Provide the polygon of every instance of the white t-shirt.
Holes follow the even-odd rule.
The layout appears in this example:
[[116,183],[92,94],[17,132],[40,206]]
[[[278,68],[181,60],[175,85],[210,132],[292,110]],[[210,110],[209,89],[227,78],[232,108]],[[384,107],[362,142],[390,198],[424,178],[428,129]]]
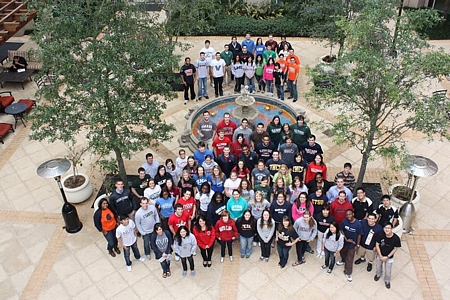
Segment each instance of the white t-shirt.
[[149,198],[149,203],[154,205],[159,198],[160,196],[161,191],[161,187],[159,185],[155,185],[155,188],[151,189],[152,188],[148,187],[144,190],[144,198],[145,196],[148,200]]
[[133,245],[136,241],[136,236],[134,232],[135,224],[130,218],[128,225],[126,226],[125,226],[121,224],[117,227],[116,232],[116,236],[117,238],[121,238],[122,240],[123,245],[128,247],[129,246]]
[[234,181],[229,178],[225,180],[224,187],[229,189],[230,193],[235,189],[238,189],[240,184],[241,180],[242,179],[238,178]]
[[222,59],[219,60],[215,59],[213,61],[212,59],[210,66],[212,67],[213,71],[213,77],[217,78],[218,77],[223,77],[224,75],[224,68],[226,64],[224,60]]
[[215,53],[216,53],[212,47],[207,48],[203,47],[200,51],[200,52],[204,52],[205,53],[205,57],[208,63],[212,61],[214,59]]

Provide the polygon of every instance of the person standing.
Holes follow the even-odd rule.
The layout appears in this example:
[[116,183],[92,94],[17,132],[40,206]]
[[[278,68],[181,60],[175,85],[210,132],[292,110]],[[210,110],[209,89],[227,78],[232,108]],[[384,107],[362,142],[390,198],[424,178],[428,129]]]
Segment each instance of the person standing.
[[210,61],[206,60],[204,52],[200,52],[200,58],[196,60],[195,66],[197,70],[196,75],[198,82],[198,100],[201,100],[203,96],[204,97],[209,100],[209,98],[207,90],[207,82],[209,74]]
[[230,214],[230,218],[234,220],[232,221],[237,221],[237,219],[241,218],[243,214],[247,209],[248,208],[248,204],[242,196],[240,196],[239,191],[235,188],[232,192],[232,197],[228,200],[227,205],[227,210]]
[[[324,204],[320,213],[314,216],[315,219],[317,223],[318,229],[318,238],[316,252],[317,250],[317,257],[322,258],[325,254],[323,248],[324,233],[330,228],[330,223],[331,225],[334,221],[334,217],[330,214],[330,209],[328,203]],[[334,265],[334,260],[333,262],[333,267]],[[326,263],[326,264],[328,268],[328,264]]]
[[153,178],[156,176],[159,165],[160,165],[158,161],[154,160],[153,155],[152,153],[147,153],[146,156],[146,162],[144,162],[142,166],[145,170],[146,174],[148,174]]
[[343,222],[347,215],[347,210],[351,210],[353,214],[353,207],[350,202],[347,201],[345,191],[340,191],[337,199],[333,201],[330,205],[330,212],[331,214],[339,225]]
[[336,258],[343,247],[344,243],[344,237],[341,233],[338,228],[338,224],[334,221],[330,223],[329,229],[326,230],[323,236],[322,246],[322,250],[325,254],[325,264],[321,266],[322,271],[328,267],[327,274],[331,274],[334,268]]
[[375,258],[376,252],[376,239],[383,231],[383,227],[376,222],[376,214],[370,213],[367,218],[362,220],[361,223],[364,234],[362,235],[360,247],[356,250],[359,257],[355,262],[357,265],[366,262],[366,253],[367,255],[368,264],[367,267],[367,272],[370,272],[372,269],[372,265]]
[[132,195],[129,189],[124,187],[124,182],[120,179],[115,182],[115,188],[109,199],[110,203],[109,207],[113,212],[115,216],[127,215],[129,217],[133,219],[135,214],[136,208],[134,201],[132,199]]
[[344,273],[348,281],[351,282],[353,278],[352,277],[353,265],[356,249],[360,247],[361,237],[363,235],[363,231],[362,226],[360,222],[354,218],[354,214],[352,209],[346,209],[346,218],[340,225],[340,230],[344,237],[344,245],[340,253],[342,260],[337,262],[337,265],[341,265],[345,264],[344,269]]
[[149,200],[146,198],[142,198],[140,201],[140,207],[136,213],[135,217],[137,230],[139,231],[142,237],[144,246],[144,254],[149,261],[151,258],[150,252],[151,236],[153,232],[155,224],[160,222],[159,216],[155,206],[149,204]]
[[237,140],[237,135],[241,133],[242,133],[245,139],[249,144],[250,142],[250,136],[252,133],[251,127],[250,129],[248,126],[249,124],[248,119],[244,118],[241,121],[241,125],[234,131],[232,139],[233,142]]
[[186,57],[185,59],[185,63],[182,67],[180,72],[180,76],[182,80],[184,87],[184,102],[185,106],[188,103],[189,99],[189,94],[188,93],[190,89],[190,97],[192,101],[196,101],[196,95],[194,89],[194,85],[196,78],[195,74],[196,70],[195,66],[191,63],[190,57]]
[[288,87],[290,94],[290,96],[286,99],[293,99],[293,102],[297,102],[298,98],[297,82],[300,70],[300,66],[295,62],[295,58],[290,58],[289,62],[290,62],[287,67],[287,73],[288,73],[287,77],[288,83]]
[[[212,60],[214,59],[215,51],[210,45],[210,40],[205,40],[204,46],[200,51],[204,53],[205,53],[205,58],[208,63],[211,64]],[[210,75],[211,86],[214,87],[213,81],[213,77]]]
[[223,116],[223,120],[222,120],[217,124],[217,128],[216,130],[217,134],[220,130],[224,130],[224,136],[229,139],[230,143],[233,141],[233,136],[237,126],[235,122],[231,120],[231,117],[229,112],[225,112]]
[[178,230],[175,236],[174,241],[174,251],[181,259],[183,270],[182,275],[184,278],[187,274],[187,261],[189,261],[191,275],[194,276],[196,275],[194,262],[193,257],[196,253],[197,243],[195,236],[189,232],[189,229],[185,226],[181,226]]
[[300,241],[296,244],[297,256],[297,260],[291,266],[297,266],[306,262],[304,254],[305,254],[307,247],[312,240],[316,237],[317,233],[317,224],[309,211],[305,211],[302,217],[298,218],[294,223],[293,227],[297,234]]
[[124,215],[120,217],[120,224],[117,228],[116,233],[116,237],[123,249],[124,255],[125,260],[128,272],[131,272],[132,268],[132,263],[130,259],[130,254],[132,249],[135,259],[139,260],[143,262],[145,261],[145,257],[141,257],[137,244],[137,240],[135,223],[131,220],[130,220],[128,216]]
[[157,223],[154,228],[154,232],[151,237],[151,241],[152,247],[155,253],[155,258],[160,262],[163,272],[162,278],[165,278],[171,275],[170,267],[171,255],[171,250],[172,252],[171,246],[173,242],[172,240],[172,236],[168,230],[163,230],[161,223]]
[[209,222],[205,216],[200,215],[197,220],[193,229],[193,233],[197,240],[197,244],[200,249],[203,260],[203,267],[211,267],[212,263],[212,254],[214,249],[214,245],[216,236],[214,228]]
[[232,76],[231,67],[232,61],[234,57],[232,52],[230,51],[229,50],[229,46],[230,45],[226,44],[224,46],[224,51],[221,52],[221,59],[223,59],[224,60],[226,65],[225,68],[224,82],[226,86],[230,86],[230,84],[232,80]]
[[247,86],[248,84],[249,92],[251,93],[255,93],[255,80],[254,82],[255,77],[255,73],[256,67],[253,61],[253,57],[249,57],[245,65],[244,66],[245,79]]
[[275,68],[274,60],[271,56],[267,61],[267,64],[264,66],[263,71],[263,80],[264,80],[267,87],[267,92],[271,97],[273,94],[273,83],[274,75],[273,75]]
[[236,225],[239,233],[240,245],[240,252],[241,258],[250,258],[253,251],[252,248],[252,243],[257,232],[255,219],[252,214],[250,210],[246,210],[242,216],[242,217],[237,220]]
[[266,208],[263,212],[261,218],[257,222],[257,228],[258,238],[261,244],[261,253],[260,260],[264,260],[267,262],[269,261],[271,245],[274,238],[275,228],[276,230],[276,224],[271,215],[270,211]]
[[[242,51],[242,47],[240,43],[237,42],[237,37],[235,36],[233,36],[230,44],[228,44],[229,48],[233,55],[233,60],[236,55],[237,55]],[[232,78],[233,80],[233,77]]]
[[[294,165],[297,166],[300,164],[295,164],[295,159],[299,150],[297,145],[293,143],[291,135],[287,135],[285,139],[285,143],[280,145],[279,150],[281,155],[281,159],[287,163],[290,167],[292,171],[298,173],[298,169],[297,167],[294,171]],[[301,174],[303,176],[299,176],[299,178],[303,181],[304,177],[303,174]],[[300,171],[303,173],[303,169]],[[301,155],[300,156],[302,159]],[[301,159],[300,162],[302,161]]]
[[229,212],[225,210],[222,212],[221,217],[217,222],[215,226],[216,234],[219,243],[221,247],[221,257],[220,262],[223,263],[225,255],[225,248],[228,248],[228,252],[230,261],[233,262],[233,255],[232,242],[237,239],[238,235],[238,231],[234,221],[230,217]]
[[245,46],[247,47],[248,51],[254,55],[256,51],[255,47],[255,43],[254,42],[251,38],[251,35],[248,31],[245,36],[245,39],[241,42],[242,47]]
[[223,79],[225,71],[225,68],[226,64],[224,60],[220,58],[220,52],[216,52],[215,59],[211,61],[210,66],[210,71],[212,75],[214,81],[215,97],[222,96],[223,96]]
[[[297,146],[299,150],[303,150],[303,144],[307,141],[309,136],[311,135],[311,131],[309,127],[306,123],[304,119],[305,119],[303,115],[298,115],[296,119],[298,121],[297,122],[291,125],[292,135],[293,141]],[[313,159],[312,157],[311,162]]]
[[114,258],[116,255],[113,250],[118,254],[121,253],[118,247],[118,242],[116,236],[117,217],[112,210],[109,209],[109,203],[107,199],[102,199],[98,204],[98,208],[95,212],[93,218],[95,227],[101,232],[102,232],[104,236],[107,241],[107,249],[109,253]]
[[355,218],[359,220],[367,219],[369,214],[373,212],[373,204],[371,200],[366,195],[365,191],[362,187],[358,187],[356,190],[356,194],[357,196],[352,199],[352,203],[354,210],[355,214]]
[[277,250],[279,254],[280,259],[278,264],[280,268],[284,268],[286,265],[289,258],[289,252],[292,246],[298,244],[299,240],[297,233],[294,229],[291,222],[290,217],[284,216],[282,222],[277,230],[275,240],[277,244]]
[[274,81],[277,93],[277,99],[280,100],[284,101],[284,74],[280,67],[280,65],[277,61],[275,64],[274,77]]
[[269,34],[268,39],[265,43],[265,47],[267,48],[270,44],[271,48],[272,49],[276,49],[278,48],[278,44],[273,38],[273,34]]
[[134,179],[132,184],[131,191],[133,193],[136,206],[144,196],[143,196],[145,188],[148,186],[148,182],[150,179],[150,175],[145,173],[145,169],[141,167],[138,170],[138,178]]
[[345,186],[353,193],[354,193],[354,189],[356,184],[356,180],[355,177],[351,171],[352,167],[351,163],[347,162],[344,165],[344,170],[336,174],[335,177],[334,181],[336,182],[338,178],[343,178]]
[[216,133],[217,126],[210,118],[210,114],[207,110],[203,112],[203,117],[199,122],[196,129],[197,129],[198,134],[200,137],[201,141],[203,141],[207,147],[207,149],[212,150],[212,144],[214,140]]
[[234,75],[236,83],[235,84],[234,92],[236,93],[240,93],[241,92],[241,88],[244,84],[244,65],[241,60],[239,55],[237,55],[233,61],[232,68],[232,74]]
[[401,242],[399,236],[392,232],[393,224],[389,222],[384,224],[383,231],[376,239],[377,262],[376,275],[374,276],[374,280],[377,281],[380,279],[383,273],[383,263],[385,266],[385,275],[384,279],[386,288],[390,289],[391,285],[390,284],[392,269],[394,255],[401,246]]

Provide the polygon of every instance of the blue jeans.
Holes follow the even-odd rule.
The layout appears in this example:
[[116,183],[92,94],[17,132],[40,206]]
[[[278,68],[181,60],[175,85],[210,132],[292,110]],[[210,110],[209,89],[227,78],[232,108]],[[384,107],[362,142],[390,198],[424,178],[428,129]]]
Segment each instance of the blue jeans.
[[109,251],[113,250],[113,248],[117,246],[118,242],[116,236],[116,229],[114,229],[112,230],[107,232],[106,236],[105,234],[104,236],[108,243],[107,246],[107,250]]
[[151,233],[147,234],[142,236],[144,247],[144,251],[145,255],[150,255],[151,245]]
[[256,77],[248,78],[246,76],[246,81],[249,88],[249,92],[253,92],[255,90],[254,79]]
[[283,85],[279,84],[277,84],[276,87],[277,93],[277,97],[281,99],[282,100],[284,100],[284,89]]
[[293,80],[288,80],[288,88],[290,92],[290,96],[293,97],[294,100],[298,100],[298,96],[297,85],[296,83],[295,85]]
[[204,97],[208,96],[207,89],[207,77],[203,78],[198,78],[198,97]]
[[271,80],[265,80],[265,82],[267,86],[267,92],[269,93],[273,93],[273,81]]
[[277,245],[277,248],[279,256],[280,261],[279,262],[282,267],[285,267],[288,261],[289,257],[289,252],[291,248],[292,247],[283,247],[279,245]]
[[135,259],[140,259],[141,256],[137,245],[137,241],[132,245],[130,247],[129,245],[127,251],[124,247],[123,251],[125,260],[127,266],[131,266],[132,263],[130,259],[131,250],[132,250],[134,255]]
[[324,248],[325,256],[325,265],[331,270],[333,270],[335,263],[335,255],[334,257],[335,252],[330,251],[326,248]]
[[240,235],[239,234],[240,244],[240,252],[241,256],[244,255],[250,256],[252,253],[252,247],[253,237],[251,237],[247,238]]

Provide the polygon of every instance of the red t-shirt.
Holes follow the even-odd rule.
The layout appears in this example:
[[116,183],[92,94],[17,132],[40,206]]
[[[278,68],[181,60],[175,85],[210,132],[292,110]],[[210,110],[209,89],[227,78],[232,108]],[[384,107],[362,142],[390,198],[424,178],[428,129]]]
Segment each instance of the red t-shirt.
[[224,138],[223,140],[220,140],[219,137],[215,137],[217,138],[213,141],[212,147],[215,149],[216,153],[215,152],[216,156],[217,157],[224,152],[223,151],[223,150],[225,146],[230,146],[231,144],[231,142],[229,138],[225,137]]
[[330,213],[334,218],[336,222],[337,222],[339,226],[346,217],[346,211],[349,209],[353,209],[353,207],[351,203],[346,200],[343,204],[339,203],[338,199],[336,199],[331,203],[330,208]]
[[183,205],[183,211],[187,212],[189,216],[189,218],[191,218],[193,214],[193,210],[195,206],[195,200],[192,196],[187,200],[185,200],[184,197],[179,198],[179,199],[177,203]]
[[168,226],[172,226],[176,234],[176,231],[177,233],[179,227],[182,226],[186,226],[188,229],[190,224],[189,219],[189,214],[185,211],[184,210],[181,216],[177,216],[176,213],[174,213],[169,217],[168,222]]
[[[239,156],[242,152],[242,146],[239,142],[238,139],[231,144],[230,152],[234,155],[237,159]],[[250,147],[250,146],[244,138],[243,143],[244,144],[248,146],[249,149]]]
[[321,172],[322,172],[324,180],[325,179],[327,178],[327,169],[326,165],[317,165],[313,162],[309,164],[308,167],[306,174],[305,181],[307,183],[315,178],[316,173]]
[[236,130],[237,126],[231,119],[228,124],[227,126],[227,123],[226,125],[224,120],[222,120],[217,126],[217,127],[216,131],[218,135],[218,131],[222,129],[226,131],[225,132],[224,136],[230,140],[230,142],[233,138],[234,131]]

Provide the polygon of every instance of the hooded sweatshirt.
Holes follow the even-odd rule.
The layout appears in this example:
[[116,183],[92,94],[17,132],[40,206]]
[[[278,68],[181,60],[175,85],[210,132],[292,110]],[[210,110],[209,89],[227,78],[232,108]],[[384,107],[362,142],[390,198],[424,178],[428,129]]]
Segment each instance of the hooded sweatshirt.
[[230,218],[229,217],[228,222],[224,222],[222,217],[216,224],[215,228],[216,230],[216,234],[217,238],[223,241],[230,241],[234,238],[237,239],[238,237],[238,231],[234,221]]
[[317,224],[315,220],[311,219],[314,220],[314,224],[312,228],[310,226],[305,220],[303,217],[296,220],[293,226],[296,231],[298,235],[300,240],[305,241],[309,240],[313,240],[317,234]]
[[190,257],[190,256],[195,254],[196,253],[197,243],[195,236],[192,234],[190,234],[184,238],[181,239],[181,245],[180,245],[175,237],[174,242],[174,250],[177,255],[181,257]]
[[336,252],[341,250],[343,248],[344,242],[344,238],[342,234],[341,233],[337,242],[336,239],[336,234],[331,234],[329,238],[327,238],[327,235],[329,231],[329,229],[327,229],[323,237],[323,241],[324,247],[328,250],[332,252]]
[[212,247],[215,241],[216,235],[215,229],[212,227],[209,231],[207,227],[204,231],[198,230],[196,225],[195,227],[194,225],[193,233],[197,240],[197,244],[199,248],[205,249],[207,245],[208,247]]

